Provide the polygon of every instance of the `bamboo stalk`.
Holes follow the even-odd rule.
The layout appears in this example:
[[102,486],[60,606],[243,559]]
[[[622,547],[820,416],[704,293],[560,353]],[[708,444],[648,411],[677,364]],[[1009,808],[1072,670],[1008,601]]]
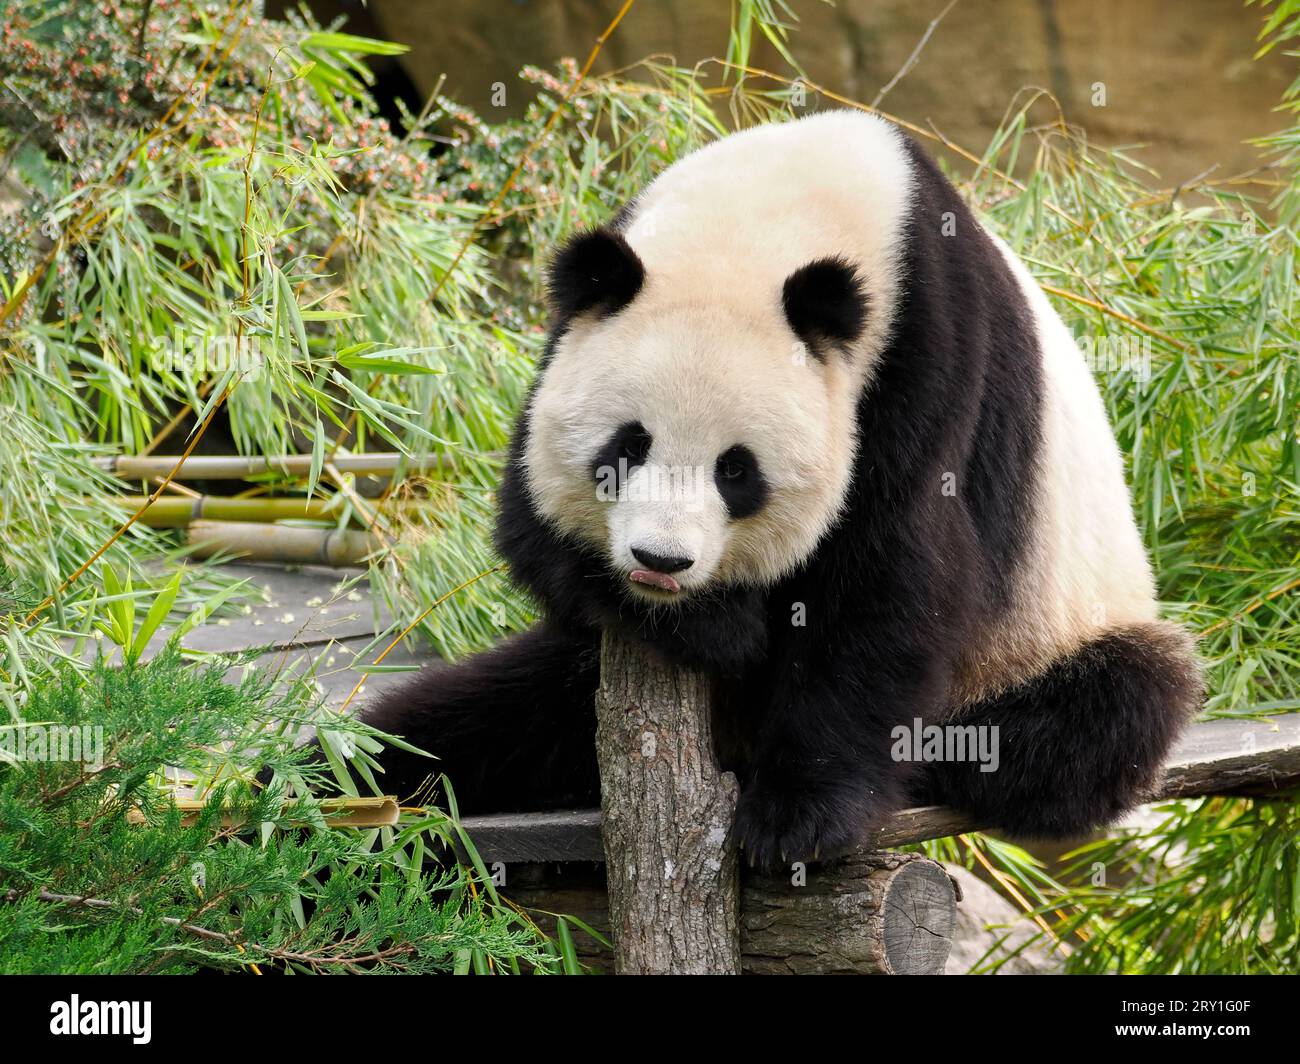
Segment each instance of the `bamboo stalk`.
[[208,557],[220,553],[233,554],[250,560],[302,564],[320,564],[338,567],[360,565],[368,556],[382,548],[382,542],[372,534],[351,530],[301,528],[252,522],[201,520],[189,524],[186,539],[198,557]]
[[[148,507],[138,522],[151,528],[183,528],[199,520],[269,523],[284,520],[300,520],[333,521],[337,520],[340,503],[336,500],[262,496],[218,496],[193,493],[184,496],[161,497]],[[147,497],[131,495],[86,497],[84,501],[90,505],[122,508],[132,512],[144,505]],[[426,504],[418,500],[404,500],[395,507],[412,514]],[[357,519],[363,523],[369,521],[372,511],[361,512],[356,499],[348,496],[358,510]]]
[[[383,827],[397,824],[401,807],[394,796],[359,798],[327,798],[317,803],[328,825],[339,827]],[[195,823],[206,806],[206,802],[194,799],[175,799],[173,804],[180,811],[182,824],[188,827]],[[297,801],[289,801],[283,806],[280,814],[295,824],[308,824],[313,819],[306,815],[298,816],[297,811],[305,804]],[[134,825],[143,825],[148,821],[139,809],[128,809],[128,822]],[[239,827],[245,822],[227,811],[222,817],[222,827]]]
[[[268,474],[298,477],[310,475],[312,455],[292,454],[273,456],[188,456],[175,474],[175,478],[196,480],[211,479],[239,479]],[[362,454],[340,455],[331,461],[339,472],[366,475],[392,475],[404,460],[407,471],[435,471],[450,468],[450,463],[438,456],[408,458],[396,452],[371,452]],[[94,461],[100,469],[125,479],[144,479],[167,474],[176,466],[179,456],[145,456],[119,455],[98,458]],[[477,457],[499,457],[493,453]]]
[[[270,522],[293,519],[334,520],[337,515],[338,504],[329,500],[301,498],[235,498],[219,496],[199,495],[192,497],[162,497],[149,506],[141,518],[141,523],[153,528],[181,528],[203,519],[242,522]],[[133,512],[145,503],[144,496],[108,496],[99,500],[105,505],[125,508]]]

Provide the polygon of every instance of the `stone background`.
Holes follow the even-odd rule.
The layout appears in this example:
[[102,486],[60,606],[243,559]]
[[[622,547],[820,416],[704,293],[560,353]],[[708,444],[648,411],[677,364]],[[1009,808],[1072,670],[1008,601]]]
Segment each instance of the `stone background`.
[[[1224,176],[1253,166],[1255,151],[1243,141],[1284,127],[1285,116],[1272,110],[1297,71],[1296,60],[1278,53],[1253,61],[1262,10],[1229,0],[959,0],[930,39],[918,65],[890,94],[884,109],[923,126],[931,121],[953,141],[977,153],[983,149],[1018,88],[1033,85],[1052,90],[1067,116],[1101,144],[1150,146],[1138,156],[1168,184],[1186,181],[1217,162]],[[448,94],[491,115],[489,99],[494,81],[508,85],[507,114],[519,114],[533,90],[515,77],[525,63],[551,67],[560,56],[584,57],[619,5],[618,0],[369,0],[316,0],[309,5],[321,20],[346,13],[350,30],[402,42],[412,49],[389,70],[380,91],[401,84],[418,106],[442,73]],[[801,20],[792,37],[792,49],[812,80],[853,99],[869,101],[900,67],[947,0],[791,0]],[[729,15],[728,0],[638,0],[603,52],[597,70],[610,70],[659,52],[686,66],[725,50]],[[785,74],[784,64],[765,41],[755,47],[751,62]],[[1092,85],[1105,84],[1107,106],[1092,106]],[[1050,104],[1034,114],[1048,120]]]

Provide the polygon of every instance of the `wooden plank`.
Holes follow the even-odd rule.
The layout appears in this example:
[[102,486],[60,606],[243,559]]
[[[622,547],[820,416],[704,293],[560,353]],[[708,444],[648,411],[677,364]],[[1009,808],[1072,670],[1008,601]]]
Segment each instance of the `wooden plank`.
[[[322,566],[305,566],[289,569],[276,565],[237,562],[223,565],[221,571],[230,578],[250,580],[255,598],[243,614],[213,619],[191,631],[183,642],[187,649],[220,653],[260,651],[257,667],[272,666],[278,671],[316,667],[314,678],[328,706],[340,707],[364,674],[365,683],[353,707],[410,678],[420,669],[431,670],[443,665],[430,649],[400,644],[385,657],[384,667],[408,666],[411,671],[365,673],[361,666],[372,663],[391,641],[392,615],[381,603],[377,622],[369,585],[365,579],[350,583],[361,571],[349,573]],[[376,623],[384,636],[376,637]],[[153,646],[162,646],[163,639],[156,639]]]
[[[1168,760],[1165,778],[1151,800],[1215,794],[1262,793],[1300,784],[1300,712],[1261,719],[1219,719],[1190,727]],[[601,861],[600,815],[598,809],[463,818],[462,825],[486,860],[508,862]],[[950,808],[931,806],[901,810],[882,828],[862,840],[864,849],[883,849],[990,828]]]
[[1256,720],[1220,719],[1198,724],[1190,729],[1168,762],[1160,796],[1167,798],[1207,794],[1242,794],[1275,791],[1300,781],[1300,711]]
[[588,809],[518,814],[498,814],[463,818],[460,823],[486,862],[526,863],[542,863],[550,861],[604,863],[604,854],[600,830],[600,810]]

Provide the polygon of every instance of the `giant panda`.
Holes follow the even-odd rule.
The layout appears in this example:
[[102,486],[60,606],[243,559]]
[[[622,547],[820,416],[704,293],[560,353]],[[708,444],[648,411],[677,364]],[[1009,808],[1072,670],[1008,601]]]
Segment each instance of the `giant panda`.
[[[606,225],[575,237],[555,256],[549,279],[552,320],[546,349],[515,431],[500,491],[496,541],[515,581],[538,602],[542,622],[469,660],[435,669],[365,712],[368,722],[438,756],[437,762],[392,748],[383,760],[385,790],[409,795],[435,771],[448,775],[462,813],[592,806],[599,800],[593,717],[601,629],[614,628],[713,678],[719,758],[742,782],[735,830],[749,862],[763,866],[836,854],[897,808],[921,801],[946,803],[1020,837],[1071,837],[1112,821],[1144,796],[1175,736],[1201,703],[1201,678],[1188,634],[1158,617],[1153,583],[1101,398],[1072,336],[1016,256],[982,227],[938,168],[896,127],[864,112],[837,111],[733,134],[692,153],[666,171]],[[997,771],[969,761],[927,763],[897,756],[895,734],[917,722],[997,726]]]

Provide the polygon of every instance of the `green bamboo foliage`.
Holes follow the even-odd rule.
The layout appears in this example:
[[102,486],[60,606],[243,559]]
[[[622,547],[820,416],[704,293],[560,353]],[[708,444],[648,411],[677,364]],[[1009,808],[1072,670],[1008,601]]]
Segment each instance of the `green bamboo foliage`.
[[[578,78],[574,66],[523,72],[540,93],[522,122],[492,128],[448,100],[436,98],[400,137],[375,115],[360,58],[397,47],[322,29],[296,16],[286,25],[246,18],[243,5],[173,5],[145,35],[146,55],[137,61],[130,3],[114,18],[95,6],[8,0],[2,13],[47,58],[28,72],[25,50],[0,56],[10,75],[42,113],[70,111],[113,90],[98,65],[58,98],[48,98],[51,71],[64,68],[71,42],[89,42],[91,57],[120,74],[125,104],[40,149],[13,133],[11,163],[25,197],[0,249],[12,268],[6,282],[4,403],[27,418],[28,438],[0,441],[18,468],[40,466],[48,489],[0,502],[0,557],[29,604],[39,603],[106,540],[122,517],[116,509],[86,507],[79,521],[54,519],[106,487],[85,459],[94,455],[178,452],[230,389],[216,422],[242,455],[313,454],[310,475],[273,485],[337,502],[340,486],[322,474],[325,459],[341,451],[381,449],[440,459],[440,472],[409,478],[400,491],[433,504],[395,557],[384,555],[371,573],[377,591],[406,624],[451,586],[495,565],[487,534],[501,454],[538,350],[542,317],[540,263],[573,227],[602,219],[671,160],[722,131],[693,75],[668,67],[646,67],[654,88],[615,77],[586,81],[546,139],[541,128]],[[530,619],[500,572],[421,625],[437,651],[454,656]],[[132,566],[137,542],[157,551],[147,530],[138,527],[105,556],[112,564]],[[492,195],[527,154],[523,175],[483,226]],[[177,411],[195,412],[162,442],[155,438]],[[453,150],[432,158],[434,128],[452,137]],[[76,587],[58,595],[57,610],[78,609]]]
[[[173,645],[145,663],[136,660],[165,609],[140,619],[120,598],[104,624],[128,652],[127,665],[113,668],[102,658],[86,673],[69,667],[33,683],[30,724],[7,724],[0,760],[0,973],[190,974],[196,971],[401,974],[457,971],[471,954],[493,971],[557,970],[550,947],[527,917],[505,905],[483,868],[425,866],[424,858],[459,839],[459,826],[442,814],[405,817],[396,825],[362,829],[330,826],[330,804],[307,798],[287,804],[281,786],[256,791],[243,782],[261,763],[308,776],[320,787],[320,770],[307,768],[292,743],[298,725],[322,719],[305,677],[284,684],[268,673],[230,684],[227,663],[187,664]],[[14,752],[50,735],[51,721],[80,737],[76,760],[13,760]],[[196,815],[184,816],[161,783],[175,779],[178,770],[188,771],[207,805]],[[378,745],[360,729],[352,731],[355,743]]]

